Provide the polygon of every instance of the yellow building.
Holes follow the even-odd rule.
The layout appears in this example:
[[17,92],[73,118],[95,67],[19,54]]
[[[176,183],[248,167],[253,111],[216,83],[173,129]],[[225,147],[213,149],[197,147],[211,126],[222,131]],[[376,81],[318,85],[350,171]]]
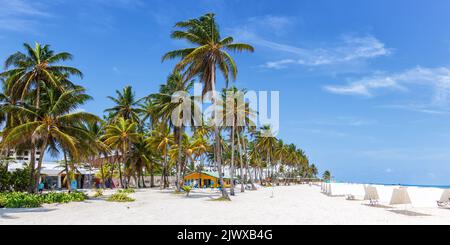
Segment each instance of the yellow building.
[[[195,188],[219,188],[219,175],[217,172],[203,171],[201,172],[194,172],[187,175],[184,178],[185,185],[192,186]],[[224,181],[224,187],[229,189],[230,185],[230,179],[227,175],[223,177]]]

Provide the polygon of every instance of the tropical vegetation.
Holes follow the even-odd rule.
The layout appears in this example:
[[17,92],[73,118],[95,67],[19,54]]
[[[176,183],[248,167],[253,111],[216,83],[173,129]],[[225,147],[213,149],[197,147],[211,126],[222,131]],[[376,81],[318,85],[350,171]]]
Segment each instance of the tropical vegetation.
[[[23,51],[19,51],[6,58],[4,71],[0,73],[2,84],[0,93],[1,157],[8,158],[11,150],[31,149],[32,158],[27,164],[26,172],[17,173],[21,176],[28,174],[27,180],[11,186],[1,185],[1,191],[11,191],[11,194],[0,196],[4,206],[25,206],[14,202],[18,196],[34,200],[35,194],[20,194],[12,191],[24,191],[24,182],[29,193],[36,193],[40,179],[44,154],[65,159],[61,163],[66,173],[66,186],[70,191],[70,180],[74,178],[77,167],[87,163],[100,171],[95,176],[101,180],[101,188],[105,188],[107,180],[118,179],[120,188],[125,188],[107,199],[113,201],[132,201],[127,195],[134,188],[156,187],[158,176],[160,188],[175,187],[178,192],[184,190],[188,195],[191,189],[184,185],[183,177],[190,172],[208,169],[219,173],[220,183],[224,183],[224,171],[228,171],[231,178],[231,189],[220,188],[223,199],[230,200],[229,193],[235,196],[235,186],[242,192],[248,189],[256,190],[256,184],[289,184],[296,178],[316,178],[318,173],[316,166],[310,163],[305,152],[293,144],[287,144],[273,134],[262,133],[271,131],[271,125],[258,126],[250,119],[259,112],[252,111],[247,103],[241,104],[237,103],[246,92],[245,88],[229,87],[228,83],[237,79],[239,67],[230,53],[254,52],[254,48],[248,44],[235,42],[232,36],[223,37],[214,15],[210,13],[200,17],[176,23],[171,35],[172,39],[187,41],[189,46],[181,49],[170,51],[163,55],[162,60],[176,60],[176,65],[157,91],[142,98],[137,98],[131,85],[116,91],[116,95],[108,97],[114,106],[104,110],[102,117],[85,112],[80,108],[91,98],[83,87],[75,83],[73,79],[83,79],[82,71],[64,64],[74,57],[68,52],[55,52],[49,45],[37,43],[33,46],[25,42]],[[214,112],[209,119],[205,114],[198,118],[184,114],[185,101],[209,100],[213,104]],[[194,82],[202,83],[203,90],[201,96],[191,96]],[[224,126],[210,122],[224,121],[233,117],[231,125]],[[46,195],[45,200],[58,200],[66,196]],[[225,88],[219,90],[218,75],[223,78]],[[43,201],[28,201],[29,206],[40,205]],[[198,111],[199,103],[192,102],[192,111]],[[231,109],[228,105],[227,95],[231,95]],[[173,97],[180,93],[190,95],[186,97]],[[39,160],[35,161],[36,151],[41,153]],[[150,184],[146,185],[146,177],[150,177]],[[173,175],[176,181],[170,180]]]

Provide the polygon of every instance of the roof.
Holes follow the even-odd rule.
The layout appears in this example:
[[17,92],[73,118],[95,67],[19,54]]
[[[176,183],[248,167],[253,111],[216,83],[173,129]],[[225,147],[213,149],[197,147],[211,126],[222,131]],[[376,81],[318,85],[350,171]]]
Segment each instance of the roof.
[[[42,163],[41,174],[42,174],[50,176],[57,176],[63,172],[64,171],[64,167],[55,162],[44,162]],[[16,169],[22,169],[24,165],[24,162],[14,162],[9,165],[9,171],[13,171]],[[94,170],[90,171],[87,169],[81,167],[77,168],[77,169],[80,174],[88,174],[97,172],[97,170]]]
[[[202,171],[201,174],[204,174],[215,178],[219,178],[219,174],[218,172],[208,171]],[[225,173],[223,177],[225,179],[230,179],[230,176]],[[193,172],[189,174],[197,173],[199,172]]]

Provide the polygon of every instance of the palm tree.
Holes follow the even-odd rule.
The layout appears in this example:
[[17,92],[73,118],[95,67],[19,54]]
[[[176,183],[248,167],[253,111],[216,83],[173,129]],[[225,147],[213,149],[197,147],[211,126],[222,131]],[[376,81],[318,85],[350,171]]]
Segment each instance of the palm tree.
[[330,181],[332,177],[331,174],[332,173],[328,170],[324,171],[324,172],[322,177],[324,181]]
[[160,186],[161,189],[168,187],[167,182],[166,176],[168,171],[168,165],[169,147],[173,144],[174,140],[173,141],[173,136],[170,132],[170,128],[165,124],[161,124],[151,132],[151,136],[147,141],[147,148],[155,149],[160,152],[164,158],[164,162],[163,162]]
[[[177,140],[178,151],[177,158],[178,158],[176,166],[176,187],[177,191],[181,191],[180,181],[180,177],[182,161],[182,136],[184,133],[185,127],[185,123],[195,120],[194,114],[188,115],[183,115],[184,111],[183,108],[186,102],[185,98],[193,102],[193,98],[186,98],[185,95],[190,91],[193,86],[193,80],[188,80],[183,77],[181,73],[175,70],[168,78],[166,84],[161,85],[159,93],[150,95],[148,99],[151,99],[153,108],[151,111],[153,117],[159,117],[162,122],[167,123],[174,129],[174,136]],[[172,117],[176,112],[177,116],[174,122]],[[193,110],[198,110],[194,103]],[[192,118],[185,118],[190,117]]]
[[[214,14],[209,13],[196,19],[192,19],[176,23],[176,27],[181,28],[172,32],[171,37],[180,40],[185,40],[194,45],[194,47],[171,51],[165,54],[162,59],[163,61],[171,59],[180,58],[180,62],[176,65],[175,69],[185,71],[188,78],[198,76],[200,82],[204,84],[203,91],[203,95],[209,92],[212,92],[211,102],[215,105],[216,95],[216,69],[220,70],[227,84],[230,78],[235,80],[238,72],[237,67],[234,61],[227,51],[238,51],[236,52],[248,51],[253,52],[254,48],[248,44],[238,43],[234,43],[234,39],[230,37],[221,38],[218,25],[216,23]],[[214,126],[215,135],[215,157],[219,173],[221,185],[223,185],[223,179],[221,159],[218,124]],[[223,198],[230,199],[225,188],[221,188]]]
[[141,100],[136,100],[135,95],[133,91],[131,86],[125,86],[122,91],[116,90],[117,98],[110,96],[107,97],[115,103],[115,106],[104,110],[110,114],[113,120],[122,117],[126,120],[130,119],[134,122],[139,122],[139,114],[143,111],[138,107]]
[[42,98],[44,98],[43,102],[40,108],[26,105],[16,106],[12,106],[11,110],[25,118],[30,119],[35,119],[26,122],[13,128],[7,135],[4,142],[12,144],[20,144],[25,142],[31,138],[35,143],[39,142],[41,155],[39,159],[34,178],[34,192],[36,190],[40,175],[40,171],[46,150],[50,147],[55,150],[58,145],[64,152],[68,152],[75,158],[79,157],[80,152],[77,145],[82,138],[88,137],[88,134],[78,125],[99,120],[98,116],[88,113],[75,111],[78,107],[91,98],[84,93],[84,89],[69,90],[61,93],[50,88],[45,88]]
[[[102,138],[105,144],[114,149],[121,152],[121,158],[124,166],[128,160],[128,154],[130,151],[131,144],[135,142],[139,139],[139,134],[136,130],[138,125],[130,119],[127,120],[122,117],[118,117],[113,124],[107,125],[105,129],[105,134]],[[119,175],[121,186],[127,188],[128,184],[124,184],[122,173],[122,167],[119,163]]]
[[[5,63],[5,67],[6,71],[0,73],[0,77],[6,79],[6,93],[12,101],[23,101],[30,100],[30,95],[34,97],[33,105],[39,110],[41,106],[41,91],[43,87],[52,87],[63,92],[69,83],[70,85],[69,76],[72,75],[81,78],[83,77],[82,73],[76,68],[61,65],[60,63],[72,59],[72,55],[66,52],[56,53],[50,49],[50,45],[42,45],[37,42],[33,48],[30,44],[24,43],[25,53],[18,52],[8,57]],[[29,192],[33,191],[33,186],[38,183],[33,183],[35,172],[35,162],[36,148],[35,141],[30,139],[31,156],[30,163],[30,187]],[[37,118],[33,118],[32,120],[37,120]]]
[[264,125],[266,126],[261,127],[261,132],[263,129],[265,133],[260,132],[256,140],[256,144],[255,146],[263,153],[265,153],[267,171],[267,175],[271,180],[272,183],[273,181],[273,171],[271,175],[269,171],[269,170],[272,166],[272,164],[271,159],[273,155],[274,149],[277,143],[277,140],[273,133],[271,127],[268,125]]
[[[104,163],[100,156],[103,155],[106,159],[111,152],[109,146],[105,144],[102,138],[105,132],[105,123],[100,121],[92,123],[87,123],[86,125],[82,125],[88,133],[90,137],[86,140],[85,140],[83,145],[84,151],[84,158],[88,160],[88,162],[92,162],[96,159],[100,159],[100,169],[104,170],[103,169],[103,165]],[[101,171],[102,187],[105,188],[105,184],[106,178],[104,171]]]

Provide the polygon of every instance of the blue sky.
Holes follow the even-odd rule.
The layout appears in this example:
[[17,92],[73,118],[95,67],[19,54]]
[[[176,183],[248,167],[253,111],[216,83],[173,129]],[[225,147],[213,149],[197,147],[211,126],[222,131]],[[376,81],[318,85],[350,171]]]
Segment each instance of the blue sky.
[[169,34],[174,23],[210,12],[215,12],[223,33],[255,46],[256,53],[235,55],[239,68],[237,86],[255,90],[280,91],[280,137],[303,148],[321,170],[330,169],[338,180],[347,181],[426,184],[450,184],[450,32],[448,28],[450,3],[444,0],[424,1],[414,0],[340,1],[210,0],[145,1],[141,0],[44,0],[40,1],[0,0],[0,61],[20,49],[23,42],[50,43],[55,51],[69,51],[76,57],[71,64],[82,70],[85,76],[81,82],[95,99],[82,109],[101,115],[104,108],[112,104],[105,98],[130,83],[140,97],[155,91],[172,69],[174,62],[161,63],[161,57],[166,51],[186,46],[183,42],[171,40]]

